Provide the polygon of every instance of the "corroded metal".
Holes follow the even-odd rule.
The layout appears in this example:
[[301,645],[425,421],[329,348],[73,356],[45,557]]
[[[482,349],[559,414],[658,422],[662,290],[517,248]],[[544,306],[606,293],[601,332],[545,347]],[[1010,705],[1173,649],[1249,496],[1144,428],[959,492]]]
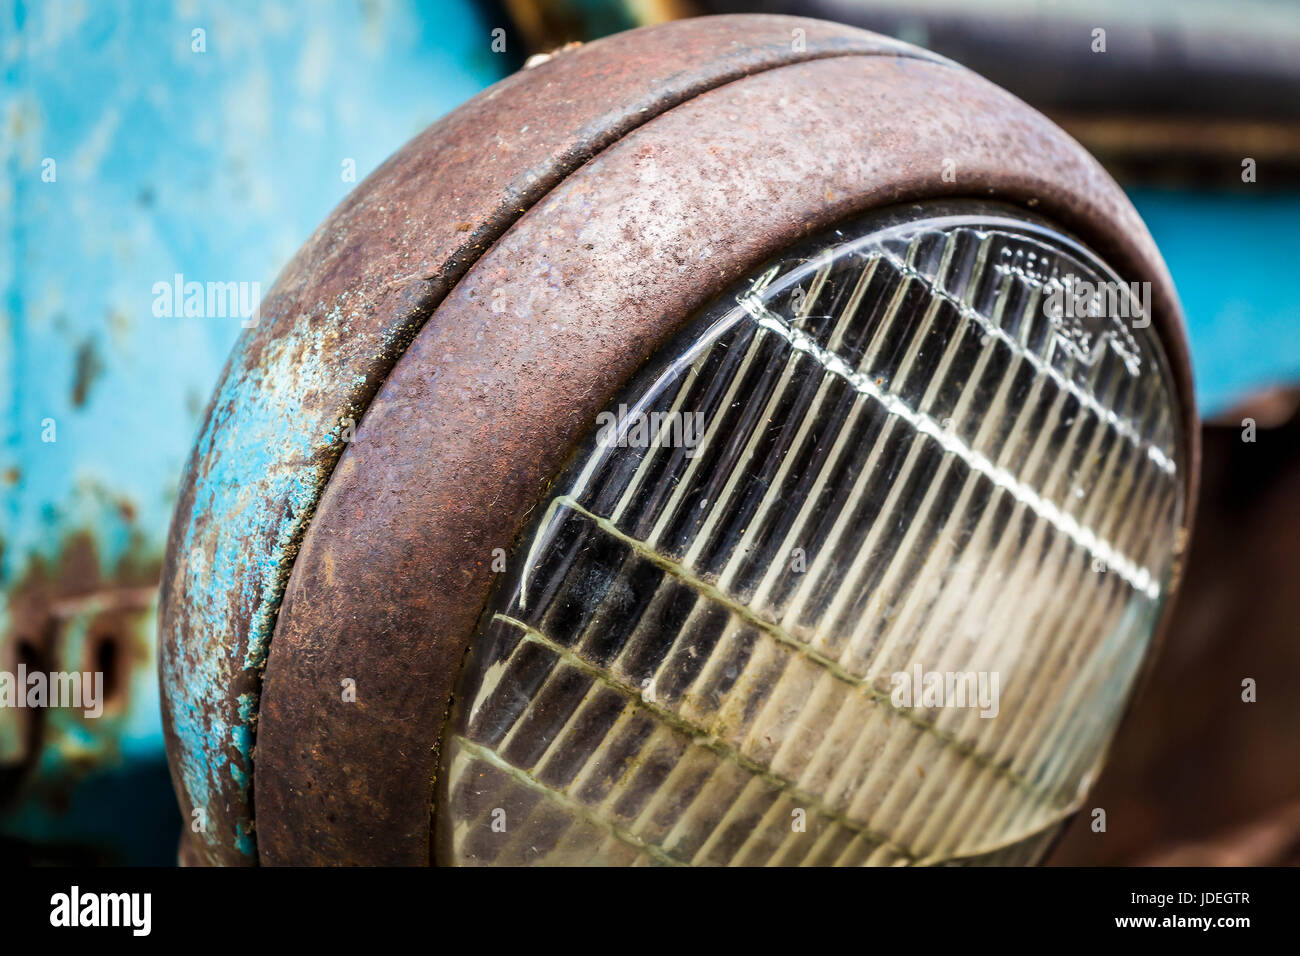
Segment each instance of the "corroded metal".
[[[463,276],[412,341],[367,408],[366,416],[327,484],[299,549],[271,644],[257,732],[258,851],[266,862],[427,862],[430,803],[440,725],[466,642],[493,583],[493,549],[509,550],[539,499],[607,401],[688,318],[750,268],[807,235],[870,208],[944,196],[985,197],[1030,209],[1076,234],[1129,281],[1150,281],[1154,320],[1173,368],[1189,450],[1188,497],[1195,496],[1195,411],[1180,312],[1170,279],[1141,221],[1118,187],[1078,145],[1022,103],[966,70],[943,61],[847,56],[773,69],[696,96],[623,137],[550,190]],[[355,681],[355,702],[339,692],[344,680]]]
[[[30,652],[61,667],[73,641],[92,602],[113,605],[143,586],[155,594],[179,480],[206,402],[241,329],[240,323],[293,248],[353,187],[354,169],[367,173],[417,130],[509,72],[523,51],[489,52],[494,27],[509,24],[499,11],[472,0],[439,0],[436,31],[422,32],[433,10],[412,0],[330,7],[300,0],[247,7],[221,23],[195,23],[195,8],[104,0],[93,5],[5,4],[0,20],[6,66],[0,88],[6,115],[0,244],[0,562],[0,684],[13,661]],[[0,707],[0,857],[46,862],[167,862],[179,820],[166,765],[156,660],[157,620],[150,604],[119,627],[126,712],[64,723],[60,712]],[[195,28],[205,27],[206,55],[190,48]],[[415,92],[414,77],[437,77]],[[261,42],[229,42],[236,32]]]
[[[169,756],[183,814],[203,808],[209,825],[196,838],[195,857],[214,863],[254,863],[259,843],[252,824],[253,751],[262,679],[284,588],[302,540],[347,437],[394,365],[459,278],[516,220],[570,174],[634,129],[708,90],[787,63],[868,55],[939,59],[884,37],[814,21],[775,17],[701,19],[623,35],[589,45],[499,83],[419,136],[367,179],[301,249],[262,304],[260,324],[240,339],[206,414],[187,469],[169,538],[160,607],[161,675]],[[498,467],[515,470],[507,457]]]

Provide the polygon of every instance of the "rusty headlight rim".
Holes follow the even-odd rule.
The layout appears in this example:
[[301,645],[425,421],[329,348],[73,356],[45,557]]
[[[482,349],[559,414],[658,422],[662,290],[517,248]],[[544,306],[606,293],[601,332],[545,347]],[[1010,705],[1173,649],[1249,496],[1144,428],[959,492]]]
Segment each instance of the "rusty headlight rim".
[[[746,276],[684,322],[662,352],[652,356],[609,402],[623,402],[632,410],[671,379],[739,321],[754,284],[762,275],[764,302],[809,282],[826,261],[854,256],[856,250],[881,246],[893,235],[916,235],[932,229],[941,232],[963,229],[1015,236],[1068,252],[1107,271],[1109,281],[1123,281],[1078,238],[1044,216],[1006,203],[983,199],[944,198],[883,207],[853,217],[754,266]],[[440,735],[467,732],[452,716],[458,706],[470,706],[462,697],[467,691],[475,709],[487,703],[482,683],[491,672],[493,681],[506,678],[497,668],[505,663],[482,646],[500,640],[491,634],[503,611],[511,623],[523,629],[506,605],[527,589],[530,570],[549,546],[541,531],[555,531],[555,493],[567,502],[566,488],[600,460],[611,461],[618,455],[605,448],[595,427],[574,448],[511,547],[508,570],[498,576],[465,650],[454,693]],[[1159,334],[1139,321],[1132,330],[1153,365],[1143,368],[1141,376],[1154,376],[1166,385],[1171,464],[1180,471],[1174,485],[1182,490],[1172,515],[1175,538],[1171,559],[1176,565],[1177,529],[1186,527],[1192,503],[1185,498],[1190,448],[1180,427],[1182,412],[1169,359]],[[1112,736],[1135,694],[1135,686],[1156,655],[1162,622],[1168,618],[1178,568],[1172,565],[1160,579],[1162,585],[1137,671],[1118,675],[1130,681],[1130,697],[1105,736]],[[448,781],[437,781],[431,827],[440,856],[448,851],[453,831],[450,808],[442,806]],[[1040,860],[1064,831],[1071,812],[1022,848]],[[965,854],[971,861],[1001,859],[996,851]],[[539,633],[532,643],[547,645],[551,639]],[[1076,810],[1083,805],[1084,792],[1078,793]],[[439,752],[448,752],[440,739]],[[550,755],[558,738],[546,750]]]
[[[446,350],[462,329],[482,321],[464,313],[513,236],[532,229],[577,180],[592,189],[594,171],[625,163],[633,145],[674,142],[663,157],[689,179],[702,116],[730,116],[728,102],[765,100],[771,107],[829,94],[854,105],[840,133],[860,140],[880,133],[879,154],[891,160],[867,180],[846,178],[795,146],[800,137],[771,138],[784,153],[744,156],[730,175],[765,184],[764,162],[810,167],[788,200],[800,208],[756,210],[752,244],[722,240],[717,276],[685,276],[691,295],[706,298],[758,260],[838,218],[892,202],[942,195],[989,196],[1039,210],[1075,233],[1124,276],[1153,281],[1156,317],[1191,417],[1190,378],[1178,309],[1167,274],[1132,207],[1096,163],[1043,118],[963,69],[936,60],[843,55],[753,74],[687,100],[616,142],[556,186],[467,271],[403,353],[368,408],[357,437],[333,470],[295,557],[293,542],[276,559],[293,566],[282,608],[269,610],[275,630],[264,682],[257,662],[232,684],[225,699],[204,695],[196,704],[224,722],[234,713],[258,733],[254,781],[224,781],[220,824],[211,829],[203,856],[215,862],[248,862],[230,846],[234,827],[251,824],[248,787],[258,792],[257,846],[264,861],[418,862],[427,859],[430,729],[409,726],[414,711],[438,712],[438,690],[414,686],[413,672],[441,682],[449,647],[407,644],[431,619],[452,634],[469,634],[490,581],[483,563],[437,579],[390,563],[418,546],[425,558],[443,569],[477,556],[485,541],[506,545],[518,529],[554,454],[572,447],[586,407],[575,397],[556,393],[565,435],[544,437],[536,451],[435,399],[424,414],[464,437],[434,468],[458,470],[461,455],[477,455],[494,446],[511,471],[472,476],[509,481],[510,491],[488,490],[480,479],[401,475],[400,456],[425,425],[396,443],[381,436],[380,420],[392,412],[391,398],[410,388],[431,347]],[[235,661],[250,660],[242,644],[226,649],[227,634],[200,616],[182,622],[184,590],[167,600],[173,616],[162,624],[165,656],[178,653],[166,641],[184,640],[193,652]],[[674,306],[647,325],[647,316],[619,315],[620,324],[641,336],[614,347],[599,389],[613,388],[682,313]],[[325,709],[335,697],[318,677],[360,670],[373,671],[367,706],[339,719]],[[418,515],[406,506],[381,520],[359,513],[398,487],[446,488],[445,495],[421,491]],[[499,503],[495,515],[451,510],[459,483]],[[185,812],[193,805],[184,783],[192,763],[169,725],[173,768]],[[361,569],[364,581],[326,581],[321,546],[331,540],[330,561]],[[195,506],[192,487],[182,499],[168,567],[185,554],[185,510]],[[963,174],[955,185],[939,181],[940,159],[949,152],[961,156]],[[524,361],[516,341],[504,341],[492,374],[506,374],[512,362]],[[443,372],[438,389],[457,380],[472,390],[479,368]],[[690,23],[643,34],[647,43],[674,43]],[[386,739],[402,758],[377,759],[375,739]],[[740,39],[757,25],[741,17],[726,24]],[[266,615],[242,610],[237,635]],[[362,668],[351,657],[366,647],[374,653]],[[503,396],[502,415],[518,407],[517,397]],[[226,757],[225,742],[196,742]],[[697,182],[683,187],[690,194],[719,185]],[[599,189],[607,189],[632,170],[625,166]],[[765,18],[765,28],[803,22]],[[381,540],[395,553],[379,554],[370,543]],[[310,299],[312,285],[299,273],[296,280]],[[556,388],[572,386],[562,365]],[[187,707],[183,699],[168,702],[169,714]],[[575,270],[593,266],[579,254]]]

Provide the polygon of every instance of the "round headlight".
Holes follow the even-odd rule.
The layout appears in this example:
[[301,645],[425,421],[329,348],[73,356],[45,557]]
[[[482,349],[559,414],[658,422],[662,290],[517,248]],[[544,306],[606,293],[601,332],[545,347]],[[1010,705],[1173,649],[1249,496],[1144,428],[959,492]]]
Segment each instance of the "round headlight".
[[1197,471],[1190,378],[1178,304],[1158,253],[1125,196],[1088,155],[1045,119],[974,74],[923,51],[847,28],[778,16],[691,20],[601,40],[510,78],[437,124],[382,166],[318,231],[262,304],[262,323],[241,340],[202,427],[173,525],[159,613],[168,752],[189,828],[187,858],[213,863],[871,863],[1033,860],[1081,801],[1121,715],[1176,584]]
[[[1000,860],[1031,859],[1083,797],[1149,642],[1170,581],[1184,508],[1178,401],[1164,353],[1133,290],[1079,243],[1022,213],[971,203],[895,211],[845,225],[755,272],[677,335],[597,419],[602,422],[555,485],[510,562],[514,575],[492,600],[471,649],[441,746],[438,860],[450,863],[852,864],[943,861],[1001,852]],[[1105,306],[1081,290],[1111,290]]]

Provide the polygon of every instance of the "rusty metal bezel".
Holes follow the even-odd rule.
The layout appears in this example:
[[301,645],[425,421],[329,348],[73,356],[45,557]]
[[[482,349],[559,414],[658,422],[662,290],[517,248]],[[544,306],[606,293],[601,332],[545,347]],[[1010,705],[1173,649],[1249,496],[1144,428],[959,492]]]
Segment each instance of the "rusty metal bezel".
[[194,836],[195,858],[210,863],[255,864],[252,803],[253,759],[263,670],[286,582],[322,490],[340,458],[343,431],[359,419],[403,352],[459,278],[515,221],[568,175],[628,132],[703,91],[784,64],[841,56],[940,58],[891,39],[821,21],[779,16],[709,17],[631,32],[586,45],[496,84],[416,137],[356,188],[298,252],[261,305],[261,323],[240,338],[209,404],[184,474],[167,545],[159,607],[159,647],[164,729],[173,781],[186,820],[199,806],[207,811],[207,828]]
[[[1152,282],[1156,327],[1176,377],[1190,459],[1196,455],[1190,372],[1176,296],[1151,239],[1122,192],[1078,145],[1019,101],[961,68],[944,63],[847,57],[782,67],[701,94],[629,134],[561,183],[466,273],[393,369],[327,486],[292,573],[271,650],[260,722],[256,781],[259,852],[265,862],[423,863],[429,860],[429,812],[438,733],[459,661],[489,592],[491,548],[510,547],[545,488],[607,400],[690,316],[747,270],[805,235],[880,205],[946,196],[996,199],[1040,214],[1082,239],[1126,278]],[[359,673],[357,705],[336,705],[338,676]],[[656,273],[653,285],[635,281],[635,264],[657,259],[676,268]],[[957,161],[955,182],[941,176],[947,158]],[[492,309],[501,298],[512,305],[505,316]],[[1188,470],[1189,502],[1194,494],[1195,466]]]
[[[240,344],[225,381],[256,380],[265,352],[311,344],[306,332],[324,323],[336,344],[323,388],[313,385],[303,428],[328,431],[347,410],[366,411],[354,443],[293,464],[316,492],[307,508],[271,487],[254,487],[272,518],[240,540],[249,549],[245,583],[209,616],[192,606],[183,571],[187,554],[220,547],[219,514],[204,515],[196,488],[215,467],[211,440],[195,449],[172,536],[164,585],[162,651],[214,679],[194,688],[165,687],[173,772],[186,814],[194,805],[183,768],[226,743],[179,740],[171,711],[196,706],[216,723],[257,725],[257,756],[236,754],[256,782],[258,853],[264,862],[427,863],[435,742],[457,664],[490,588],[490,547],[508,547],[570,449],[577,445],[604,401],[695,311],[744,271],[806,234],[882,204],[948,196],[992,198],[1034,209],[1079,236],[1125,276],[1153,282],[1156,323],[1178,381],[1186,425],[1195,417],[1178,302],[1157,251],[1124,194],[1073,141],[1020,102],[960,67],[860,31],[783,17],[691,20],[593,44],[502,83],[415,140],[361,187],[299,254],[266,304],[267,322]],[[565,250],[561,297],[511,321],[493,312],[494,289],[551,288],[522,262],[581,228],[590,239]],[[209,862],[253,862],[234,840],[253,815],[248,784],[231,775],[218,781],[219,811],[195,856]],[[630,302],[627,266],[659,255],[673,266],[643,298]],[[222,386],[203,433],[239,430],[238,391]],[[498,155],[483,145],[529,119],[548,127],[546,135]],[[583,349],[547,329],[574,314],[581,343],[608,361],[583,367]],[[671,176],[678,204],[669,210],[642,176],[651,166]],[[358,703],[341,704],[338,677],[358,678]],[[351,296],[365,307],[340,322],[337,307]],[[790,50],[795,28],[807,30],[807,51]],[[957,162],[955,182],[940,175],[949,156]],[[728,188],[742,197],[738,205],[718,201]],[[411,255],[422,257],[419,279],[408,268]],[[241,714],[242,696],[262,703]],[[269,617],[275,636],[254,630]]]

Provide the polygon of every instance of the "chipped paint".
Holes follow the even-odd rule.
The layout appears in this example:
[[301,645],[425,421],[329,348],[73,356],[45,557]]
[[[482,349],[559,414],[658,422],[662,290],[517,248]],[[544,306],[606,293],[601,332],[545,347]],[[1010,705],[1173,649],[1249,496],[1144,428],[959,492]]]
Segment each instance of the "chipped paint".
[[[160,610],[164,727],[184,812],[206,806],[210,825],[192,847],[197,857],[213,863],[248,863],[254,830],[250,787],[257,716],[240,717],[238,701],[260,699],[262,670],[296,550],[344,443],[332,439],[334,426],[347,417],[359,422],[373,395],[442,298],[477,257],[550,188],[620,136],[703,90],[779,63],[902,46],[858,31],[807,21],[808,50],[791,52],[788,18],[760,18],[752,44],[736,50],[734,21],[719,19],[669,25],[675,43],[657,43],[655,30],[609,38],[509,78],[430,128],[387,161],[336,210],[293,259],[263,303],[262,323],[241,338],[204,421],[185,477],[169,543]],[[572,90],[600,88],[602,97],[574,100]]]
[[[0,649],[18,632],[14,609],[33,566],[61,569],[60,554],[73,535],[90,539],[104,589],[134,586],[119,562],[126,555],[156,583],[177,498],[177,481],[203,420],[204,405],[241,331],[238,319],[155,316],[153,286],[180,273],[199,281],[267,283],[330,208],[355,188],[344,161],[362,178],[412,133],[509,70],[509,57],[484,55],[486,30],[471,0],[446,3],[436,12],[412,0],[322,10],[303,0],[247,9],[237,17],[213,0],[143,11],[127,0],[40,3],[0,0],[0,224],[0,619]],[[162,764],[163,728],[151,622],[147,655],[134,661],[146,670],[148,692],[132,691],[122,721],[108,722],[132,753]],[[252,746],[249,724],[233,714],[213,725],[198,704],[175,712],[177,730],[199,738],[217,731],[221,744],[211,774],[248,773],[238,754]],[[108,748],[90,748],[107,763],[46,759],[39,741],[21,783],[32,801],[52,787],[111,766]],[[289,419],[267,412],[246,466],[294,458],[303,446],[279,447]],[[224,534],[215,543],[211,588],[231,587],[244,573]],[[215,474],[205,505],[251,499],[251,492]],[[284,354],[282,367],[329,364],[333,344],[326,336],[312,343],[313,357]],[[0,752],[29,751],[23,733],[0,714]],[[9,831],[44,811],[25,803],[0,813],[0,832]],[[314,493],[307,485],[287,491],[294,513],[306,513]],[[190,49],[190,32],[197,22],[207,28],[207,52]],[[186,770],[184,787],[211,779],[202,766]],[[224,694],[225,686],[198,681],[195,694]],[[344,307],[334,332],[347,336],[351,320]],[[253,850],[251,829],[238,835],[243,854]],[[54,422],[57,441],[42,440],[45,420]],[[255,588],[240,596],[258,602],[263,592]],[[0,789],[10,783],[0,766]]]

